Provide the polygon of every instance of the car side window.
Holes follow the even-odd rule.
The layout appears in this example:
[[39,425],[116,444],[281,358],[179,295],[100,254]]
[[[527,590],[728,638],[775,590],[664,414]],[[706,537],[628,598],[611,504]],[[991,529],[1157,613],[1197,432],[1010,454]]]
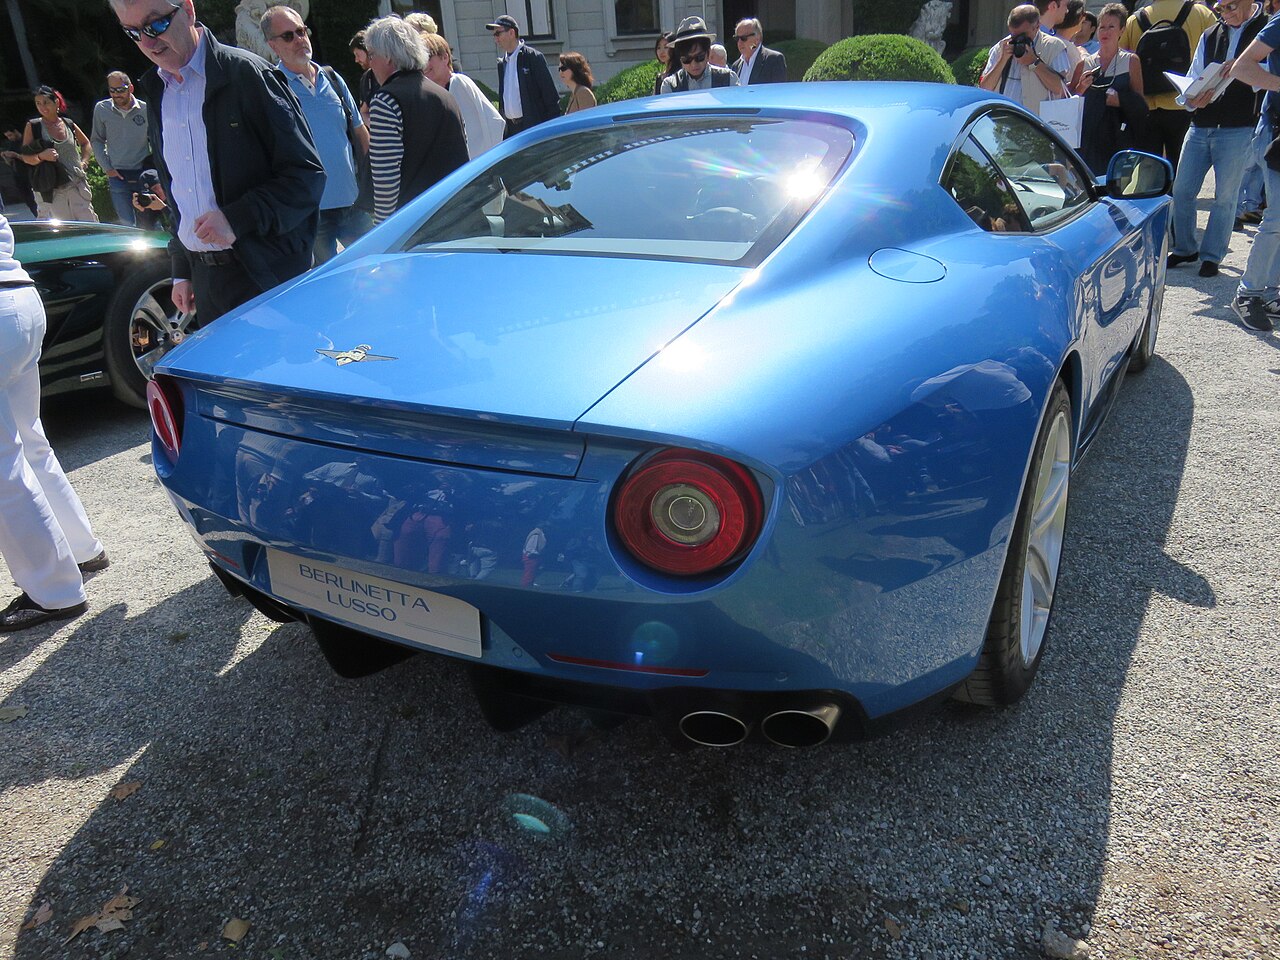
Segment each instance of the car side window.
[[1009,183],[978,144],[971,137],[966,139],[951,159],[943,176],[942,185],[959,205],[982,229],[992,232],[1028,232],[1030,227]]
[[1012,186],[1035,231],[1044,230],[1070,217],[1093,200],[1088,181],[1073,158],[1055,140],[1024,117],[1001,113],[981,117],[972,129],[972,136],[990,156]]

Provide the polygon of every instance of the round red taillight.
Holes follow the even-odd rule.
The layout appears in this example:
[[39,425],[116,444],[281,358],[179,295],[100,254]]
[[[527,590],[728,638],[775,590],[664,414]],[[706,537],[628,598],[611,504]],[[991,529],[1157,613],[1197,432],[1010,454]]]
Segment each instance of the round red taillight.
[[163,377],[156,377],[147,383],[147,405],[156,436],[172,460],[176,460],[179,454],[181,445],[181,419],[182,407],[180,395],[175,385]]
[[641,562],[663,573],[687,576],[706,574],[739,559],[759,535],[764,515],[762,494],[748,469],[728,459],[691,450],[674,449],[650,458],[621,485],[613,509],[614,526],[624,546]]

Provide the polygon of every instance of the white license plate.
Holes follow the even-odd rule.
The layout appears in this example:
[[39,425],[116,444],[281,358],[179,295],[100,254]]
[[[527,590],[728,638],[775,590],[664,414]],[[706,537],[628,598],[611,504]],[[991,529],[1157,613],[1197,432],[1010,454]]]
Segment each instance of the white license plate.
[[347,624],[358,630],[370,630],[395,637],[413,645],[443,650],[478,658],[482,655],[479,610],[463,601],[407,585],[351,571],[318,561],[302,559],[268,547],[267,552],[269,574],[273,593],[283,599],[292,601],[328,618]]

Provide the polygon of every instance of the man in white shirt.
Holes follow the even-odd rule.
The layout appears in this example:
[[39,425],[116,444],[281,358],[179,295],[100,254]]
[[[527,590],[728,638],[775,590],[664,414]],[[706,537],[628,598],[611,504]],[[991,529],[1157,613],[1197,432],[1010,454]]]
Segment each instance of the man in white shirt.
[[742,85],[779,82],[786,82],[787,76],[785,56],[781,52],[763,46],[763,32],[760,20],[753,18],[739,20],[734,31],[739,57],[731,66]]
[[519,23],[510,15],[503,15],[485,26],[493,36],[495,44],[505,55],[498,60],[499,85],[498,89],[500,110],[506,123],[504,139],[537,124],[559,116],[559,100],[551,73],[542,54],[521,39]]

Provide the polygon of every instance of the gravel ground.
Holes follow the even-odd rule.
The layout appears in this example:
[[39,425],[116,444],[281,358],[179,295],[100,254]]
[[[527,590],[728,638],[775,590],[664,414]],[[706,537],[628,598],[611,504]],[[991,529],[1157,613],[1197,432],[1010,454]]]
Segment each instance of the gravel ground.
[[[1173,272],[1156,361],[1128,389],[1076,481],[1069,544],[1049,650],[1034,692],[1018,707],[994,714],[946,706],[893,735],[866,744],[798,753],[761,748],[675,753],[646,721],[601,731],[565,709],[505,737],[484,726],[456,663],[421,656],[360,682],[333,678],[303,628],[273,624],[223,593],[187,537],[150,471],[145,416],[92,398],[47,407],[48,429],[114,560],[90,585],[91,614],[68,625],[0,638],[0,706],[27,712],[0,725],[0,957],[184,958],[229,951],[254,958],[719,958],[1039,958],[1045,923],[1083,941],[1080,957],[1280,957],[1280,848],[1276,543],[1280,458],[1280,340],[1243,331],[1226,306],[1248,247],[1238,233],[1220,278],[1202,281],[1189,267]],[[78,918],[95,915],[124,886],[138,902],[110,922],[63,945]],[[547,832],[522,830],[512,813],[538,816]],[[249,924],[238,944],[221,936],[233,918]],[[52,918],[19,933],[47,901]],[[109,791],[138,783],[123,800]]]

